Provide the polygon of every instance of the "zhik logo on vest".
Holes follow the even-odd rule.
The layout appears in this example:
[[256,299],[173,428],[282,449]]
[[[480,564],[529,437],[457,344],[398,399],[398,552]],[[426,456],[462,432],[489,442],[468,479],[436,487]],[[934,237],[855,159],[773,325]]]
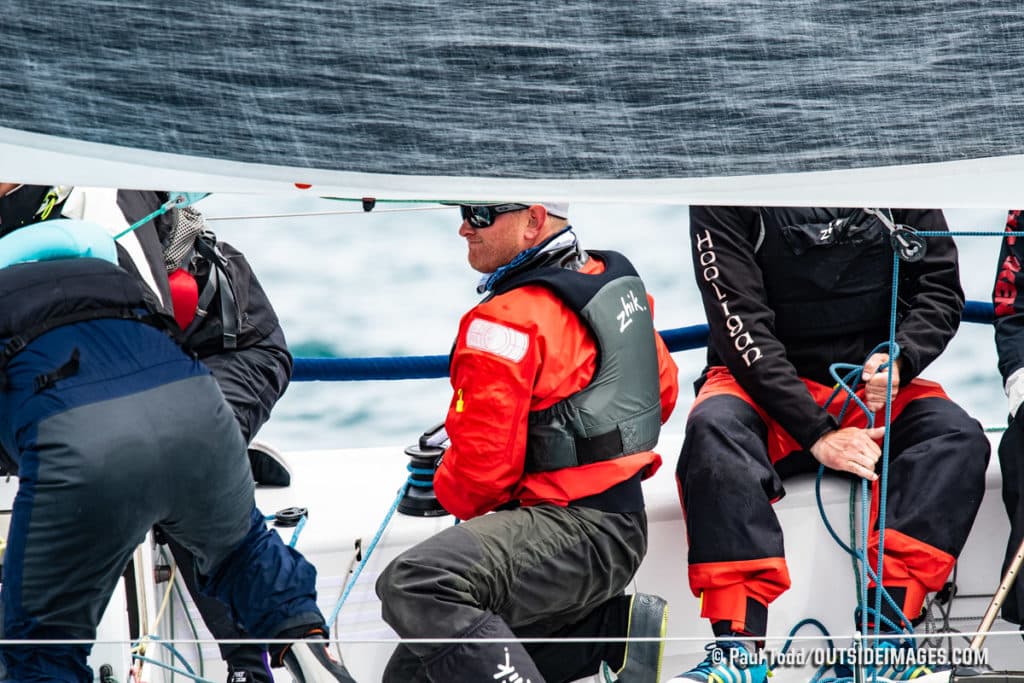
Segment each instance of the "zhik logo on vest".
[[617,315],[617,319],[620,323],[620,333],[623,333],[632,322],[632,315],[637,312],[647,310],[640,302],[638,298],[631,289],[626,296],[620,297],[620,301],[622,305],[622,309]]

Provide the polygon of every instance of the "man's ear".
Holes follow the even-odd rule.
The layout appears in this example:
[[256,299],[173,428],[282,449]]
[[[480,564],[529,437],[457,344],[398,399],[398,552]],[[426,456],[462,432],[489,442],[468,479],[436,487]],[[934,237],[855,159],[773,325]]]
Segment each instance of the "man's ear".
[[535,204],[528,207],[529,217],[529,222],[523,236],[531,242],[537,240],[540,235],[544,234],[547,223],[547,210],[541,205]]

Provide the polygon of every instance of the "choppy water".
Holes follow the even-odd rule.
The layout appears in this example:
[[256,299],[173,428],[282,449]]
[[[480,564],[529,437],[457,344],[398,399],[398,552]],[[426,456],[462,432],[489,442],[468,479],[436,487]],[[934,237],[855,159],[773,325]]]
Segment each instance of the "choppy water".
[[[387,205],[364,215],[356,205],[308,198],[271,199],[240,196],[214,196],[198,205],[210,217],[279,213],[352,210],[350,215],[214,222],[219,235],[242,249],[249,257],[279,313],[296,356],[360,356],[442,354],[449,350],[461,314],[475,303],[477,275],[465,261],[465,246],[458,234],[457,210],[449,207],[398,205],[408,210],[386,214]],[[293,383],[260,436],[286,449],[356,446],[407,445],[425,428],[444,418],[450,396],[447,379],[348,383]],[[656,300],[656,324],[661,329],[703,323],[703,311],[694,282],[688,244],[687,208],[682,206],[576,205],[571,208],[571,219],[585,247],[619,249],[632,259]],[[992,327],[966,323],[945,353],[924,374],[943,383],[950,395],[986,425],[1005,423],[1006,404],[996,366]],[[999,243],[993,238],[960,238],[961,274],[968,299],[990,300]],[[703,349],[675,353],[683,389],[679,406],[665,429],[681,434],[692,395],[688,386],[704,365]],[[947,211],[952,228],[1002,230],[1006,211]]]

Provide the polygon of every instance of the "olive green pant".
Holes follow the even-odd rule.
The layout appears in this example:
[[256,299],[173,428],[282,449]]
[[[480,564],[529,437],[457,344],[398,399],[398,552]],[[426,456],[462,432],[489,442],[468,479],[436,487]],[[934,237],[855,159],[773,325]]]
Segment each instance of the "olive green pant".
[[[647,551],[646,513],[611,513],[585,507],[542,505],[492,513],[449,528],[404,552],[387,567],[376,583],[384,619],[403,638],[451,638],[451,643],[412,643],[399,645],[384,673],[384,683],[427,681],[454,683],[483,680],[513,669],[526,681],[569,680],[596,672],[602,652],[582,652],[594,644],[518,644],[516,637],[625,637],[627,602],[621,597]],[[458,639],[508,637],[508,642],[468,643]],[[621,659],[622,644],[599,645],[599,649],[617,651]]]

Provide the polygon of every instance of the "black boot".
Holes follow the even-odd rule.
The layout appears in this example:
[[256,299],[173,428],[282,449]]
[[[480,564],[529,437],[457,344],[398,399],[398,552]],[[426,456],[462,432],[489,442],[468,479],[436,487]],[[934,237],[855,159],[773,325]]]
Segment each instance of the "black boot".
[[290,485],[291,473],[283,457],[276,449],[260,441],[253,441],[248,448],[248,455],[253,476],[255,482],[260,485],[280,487],[286,487]]
[[302,639],[288,645],[275,656],[274,660],[281,663],[287,668],[293,679],[297,683],[356,683],[341,661],[333,657],[329,650],[324,630],[317,628],[307,632]]
[[224,658],[228,666],[228,672],[227,683],[275,683],[270,671],[266,653],[260,647],[252,645],[244,645],[237,648]]

